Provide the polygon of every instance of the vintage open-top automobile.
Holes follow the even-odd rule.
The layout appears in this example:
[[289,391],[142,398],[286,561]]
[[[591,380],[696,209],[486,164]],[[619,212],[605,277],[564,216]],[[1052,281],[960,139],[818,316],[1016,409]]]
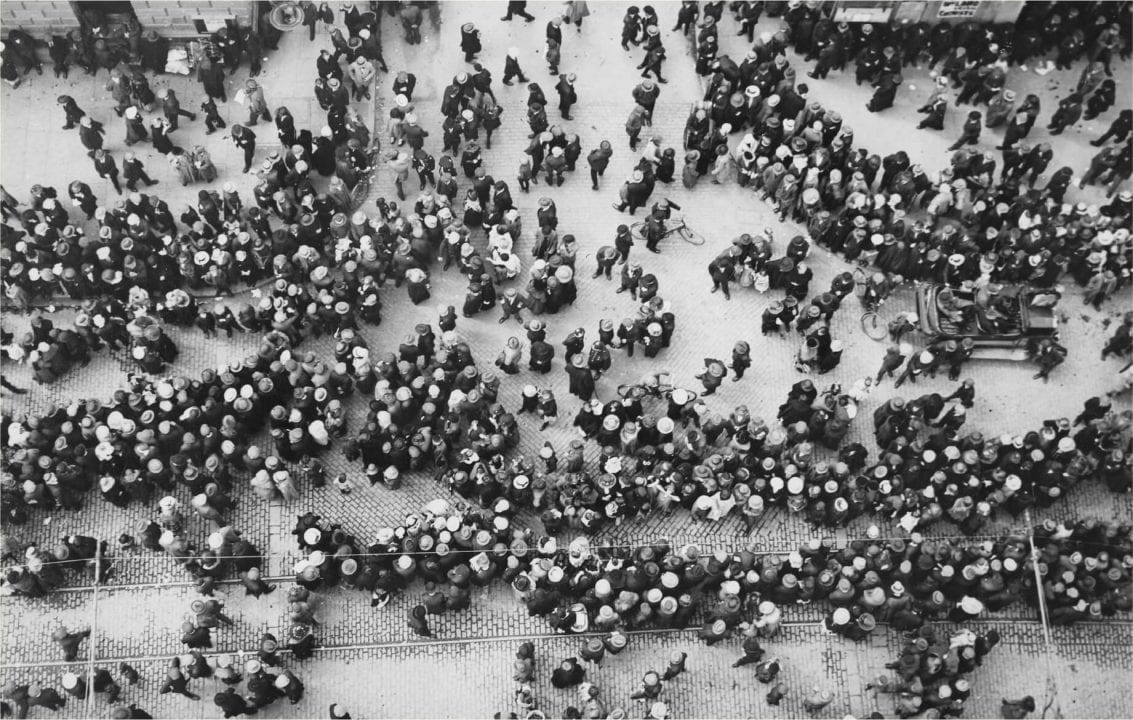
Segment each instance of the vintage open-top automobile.
[[975,346],[973,357],[996,359],[1025,360],[1027,343],[1034,338],[1048,337],[1056,340],[1058,321],[1056,307],[1061,294],[1055,290],[1019,285],[988,285],[981,289],[962,289],[939,284],[921,284],[916,289],[916,303],[920,330],[933,341],[940,340],[971,338]]

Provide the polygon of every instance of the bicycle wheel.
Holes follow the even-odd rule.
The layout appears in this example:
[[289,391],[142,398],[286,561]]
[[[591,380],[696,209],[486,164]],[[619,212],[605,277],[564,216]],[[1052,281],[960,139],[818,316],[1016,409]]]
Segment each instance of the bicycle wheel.
[[644,242],[644,236],[643,231],[646,225],[645,221],[639,221],[630,225],[631,236],[636,240],[640,240]]
[[688,243],[697,246],[703,245],[706,241],[706,238],[695,231],[686,224],[679,227],[677,231],[683,239]]
[[698,392],[684,388],[677,387],[673,387],[661,393],[661,397],[667,401],[669,400],[673,392],[678,389],[683,390],[689,397],[688,403],[695,401],[699,396]]
[[641,385],[629,383],[618,385],[616,392],[621,398],[640,398],[645,395],[645,390]]
[[874,340],[883,340],[888,334],[888,329],[887,325],[882,319],[876,310],[871,310],[864,313],[861,317],[861,324],[863,331],[869,337]]
[[359,209],[365,202],[368,198],[371,187],[371,180],[368,174],[360,178],[350,193],[351,199],[351,211]]

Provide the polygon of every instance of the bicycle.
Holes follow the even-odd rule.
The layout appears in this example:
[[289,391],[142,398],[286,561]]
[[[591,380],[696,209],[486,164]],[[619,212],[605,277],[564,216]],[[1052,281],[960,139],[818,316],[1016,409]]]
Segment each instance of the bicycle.
[[864,310],[859,321],[863,331],[867,336],[876,341],[884,340],[889,334],[888,324],[881,317],[879,311],[892,292],[907,282],[902,276],[898,275],[889,276],[885,275],[884,282],[876,283],[860,268],[854,271],[856,286],[855,291]]
[[[645,375],[639,383],[625,383],[618,386],[616,391],[620,397],[639,400],[647,398],[662,400],[667,400],[674,390],[681,389],[672,383],[671,373],[666,371]],[[690,390],[684,390],[690,397],[690,402],[698,397],[698,393]]]
[[[675,233],[679,235],[685,242],[698,246],[703,245],[707,239],[688,225],[684,215],[676,216],[665,222],[662,238],[666,238]],[[630,225],[631,233],[635,239],[644,241],[645,239],[643,231],[646,225],[646,221],[639,221]]]
[[638,398],[645,397],[661,397],[674,388],[670,374],[667,370],[644,375],[638,383],[625,383],[617,386],[617,393],[621,398],[632,397]]
[[359,209],[368,198],[373,181],[377,174],[379,155],[379,148],[375,146],[366,151],[366,155],[369,163],[369,169],[362,173],[355,185],[350,191],[351,203],[351,211]]
[[866,310],[862,315],[860,319],[861,326],[864,333],[873,340],[878,341],[885,339],[888,334],[888,325],[880,316],[878,310],[883,302],[878,302],[875,306]]

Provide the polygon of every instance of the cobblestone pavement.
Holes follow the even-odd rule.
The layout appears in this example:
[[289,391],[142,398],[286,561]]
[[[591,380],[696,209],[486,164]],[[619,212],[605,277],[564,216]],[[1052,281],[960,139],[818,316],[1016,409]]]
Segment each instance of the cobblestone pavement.
[[[553,98],[553,83],[542,57],[542,26],[561,4],[532,2],[535,24],[497,22],[504,3],[443,3],[440,32],[426,24],[421,46],[403,46],[396,21],[384,28],[390,70],[410,69],[419,77],[415,98],[433,153],[440,152],[439,102],[448,78],[466,68],[457,50],[460,23],[474,20],[484,33],[482,61],[495,75],[504,122],[484,160],[489,174],[509,182],[530,233],[539,196],[552,196],[559,208],[561,231],[579,238],[579,301],[547,321],[552,344],[580,325],[593,337],[602,318],[617,322],[636,306],[604,279],[592,280],[593,254],[627,218],[609,207],[635,160],[623,133],[641,52],[623,53],[617,43],[625,3],[595,3],[581,33],[565,25],[561,71],[577,73],[580,102],[565,130],[579,133],[585,150],[608,138],[616,150],[600,192],[590,190],[584,162],[560,189],[537,185],[525,196],[513,181],[527,137],[525,87],[499,87],[505,49],[517,46],[525,72]],[[549,669],[579,646],[575,638],[548,637],[545,621],[528,617],[507,590],[495,586],[467,612],[435,621],[439,642],[413,643],[403,620],[417,587],[378,612],[360,594],[338,590],[327,598],[318,635],[327,648],[301,666],[309,697],[295,707],[273,706],[271,713],[296,717],[323,716],[330,701],[346,701],[361,716],[488,716],[511,701],[511,656],[520,637],[538,637],[540,675],[536,695],[550,712],[559,712],[575,697],[549,687]],[[683,207],[690,224],[709,238],[701,248],[670,240],[658,257],[635,247],[632,257],[658,276],[678,323],[673,345],[652,362],[615,352],[614,367],[599,383],[599,395],[609,399],[617,386],[662,367],[691,389],[706,356],[725,357],[739,338],[751,342],[756,364],[741,383],[726,382],[709,404],[718,413],[746,403],[755,415],[770,418],[799,375],[792,366],[799,340],[760,337],[758,316],[773,298],[738,288],[730,302],[709,293],[708,262],[739,233],[773,227],[779,252],[799,228],[778,222],[769,209],[736,186],[704,183],[689,192],[678,184],[657,190]],[[895,654],[898,640],[882,634],[858,646],[821,631],[821,606],[790,608],[786,632],[775,643],[793,692],[778,709],[767,705],[750,672],[730,669],[737,642],[706,648],[688,631],[635,633],[629,649],[594,673],[610,708],[624,703],[646,669],[664,666],[670,648],[690,651],[690,672],[665,691],[675,716],[799,716],[805,692],[817,682],[838,694],[822,717],[893,711],[890,703],[866,695],[864,685]],[[115,578],[92,600],[89,573],[70,577],[77,589],[36,601],[4,599],[0,613],[5,640],[0,676],[58,681],[58,653],[47,638],[58,622],[73,629],[99,623],[94,642],[83,647],[99,661],[130,656],[147,680],[124,695],[159,717],[213,717],[216,707],[157,693],[161,659],[179,650],[177,627],[195,595],[184,574],[170,560],[136,553],[117,560]],[[1031,607],[1017,604],[988,621],[1001,627],[1005,640],[976,675],[968,716],[996,716],[1000,696],[1044,695],[1046,677],[1054,677],[1065,716],[1129,717],[1130,626],[1125,621],[1055,630],[1051,654]],[[1113,387],[1119,361],[1096,361],[1110,321],[1128,308],[1128,297],[1111,300],[1100,313],[1084,307],[1072,286],[1063,305],[1063,336],[1071,355],[1047,386],[1030,381],[1030,367],[992,361],[968,365],[979,394],[966,426],[988,433],[1024,433],[1051,418],[1077,414],[1083,399]],[[106,199],[114,192],[81,157],[77,138],[60,130],[54,98],[65,91],[108,128],[108,148],[120,157],[122,129],[98,80],[73,75],[69,82],[34,76],[18,91],[3,87],[2,182],[21,200],[35,181],[61,188],[78,176]],[[352,495],[308,487],[294,504],[265,503],[242,491],[230,520],[271,557],[270,575],[287,575],[297,549],[289,532],[296,515],[313,509],[363,538],[434,498],[451,496],[429,476],[417,474],[398,491],[358,486]],[[910,70],[895,107],[881,116],[865,113],[868,93],[841,75],[810,83],[811,94],[855,126],[858,144],[886,154],[894,138],[931,172],[947,164],[946,145],[957,136],[960,113],[950,112],[944,134],[914,131],[914,110],[929,87],[925,71]],[[718,547],[787,552],[815,533],[801,518],[772,509],[749,535],[736,517],[719,524],[695,523],[683,511],[605,530],[601,542],[644,542],[661,536]],[[31,394],[4,400],[9,413],[37,412],[79,397],[106,396],[126,382],[129,358],[105,353],[51,386],[35,386],[27,369],[5,362],[4,375]],[[318,44],[295,32],[271,56],[260,79],[272,108],[287,104],[300,127],[320,128],[323,118],[309,91]],[[685,40],[669,32],[676,5],[658,4],[669,59],[653,130],[678,148],[689,106],[700,94]],[[75,530],[113,538],[151,511],[137,506],[121,510],[92,497],[82,513],[40,513],[13,534],[18,542],[50,541]],[[463,296],[461,276],[435,270],[431,304],[414,308],[401,290],[387,289],[383,324],[364,332],[372,348],[394,346],[419,322],[435,322],[438,310]],[[246,599],[238,586],[224,585],[236,627],[215,633],[219,650],[249,649],[263,630],[278,631],[284,621],[286,584],[267,600]],[[523,384],[551,385],[560,401],[560,421],[543,433],[522,418],[521,452],[532,453],[547,439],[561,447],[574,436],[568,424],[578,406],[568,394],[559,353],[549,376],[524,371],[501,386],[500,401],[517,408]],[[831,332],[847,345],[841,366],[815,382],[849,384],[875,371],[885,348],[862,334],[855,300],[834,317]],[[258,345],[253,336],[206,342],[194,329],[171,330],[182,351],[174,370],[192,375],[245,356]],[[1092,517],[1133,522],[1129,500],[1088,482],[1034,519]],[[239,151],[218,134],[205,138],[201,122],[188,122],[174,136],[179,145],[206,144],[221,174],[248,196],[254,181],[240,173]],[[518,326],[500,326],[491,313],[458,321],[457,329],[485,366]],[[1034,134],[1052,143],[1056,158],[1081,170],[1093,153],[1087,144],[1112,118],[1108,115],[1049,139],[1038,122]],[[1076,71],[1038,75],[1012,71],[1009,86],[1042,93],[1046,106],[1076,77]],[[160,185],[156,189],[176,213],[198,188],[179,188],[156,152],[138,152]],[[811,255],[815,289],[824,289],[847,264],[815,247]],[[162,76],[151,84],[174,87],[189,110],[199,103],[199,86],[185,78]],[[844,542],[876,523],[885,535],[898,532],[885,522],[858,518],[845,529],[821,532]],[[739,59],[746,49],[727,16],[720,33],[724,51]],[[954,387],[940,377],[902,388],[905,397]],[[888,381],[861,405],[864,418],[894,393]],[[1003,516],[987,529],[993,535],[1024,528],[1023,520]],[[887,318],[913,305],[906,290],[882,308]],[[334,449],[326,457],[329,472],[358,472]],[[857,422],[847,439],[875,447],[866,422]],[[391,179],[381,172],[370,197],[394,197]],[[390,104],[389,77],[382,75],[375,114]],[[346,405],[355,428],[366,412],[357,398]],[[212,528],[194,517],[190,532],[199,543]],[[332,348],[325,338],[302,346],[326,357]],[[272,129],[261,127],[259,158],[271,148]],[[1071,189],[1070,199],[1097,202],[1098,192]],[[927,535],[956,535],[956,527],[938,522]],[[71,704],[67,716],[107,713]],[[5,315],[5,328],[19,331],[27,320]],[[1117,108],[1130,106],[1129,87],[1120,85]],[[239,105],[225,105],[229,121],[241,121]],[[530,237],[516,247],[528,263]],[[999,138],[989,131],[980,146],[989,149]],[[207,698],[216,690],[210,680],[198,691]],[[778,21],[765,18],[756,32],[775,27]],[[56,322],[70,322],[70,310],[60,309]],[[807,67],[791,55],[801,80]],[[519,520],[538,529],[538,519],[524,515]]]
[[[834,700],[813,718],[863,717],[873,711],[893,715],[892,698],[864,689],[898,655],[902,639],[895,633],[877,633],[866,642],[854,644],[809,623],[785,625],[778,636],[766,642],[767,657],[779,657],[788,694],[778,707],[766,703],[768,687],[756,681],[751,667],[730,667],[742,653],[736,639],[705,647],[689,630],[631,632],[625,652],[588,666],[587,679],[601,689],[601,697],[610,709],[621,707],[632,717],[642,717],[644,706],[630,698],[647,670],[663,671],[673,650],[688,652],[687,673],[666,684],[662,697],[676,717],[740,717],[759,718],[807,716],[801,701],[815,688],[834,693]],[[299,704],[276,703],[267,711],[270,717],[321,717],[331,702],[343,703],[358,717],[490,717],[494,712],[512,710],[515,688],[511,666],[517,644],[530,639],[536,647],[536,677],[532,687],[539,707],[553,717],[578,701],[577,691],[552,689],[549,675],[561,660],[576,654],[584,638],[518,633],[492,638],[406,642],[382,640],[365,646],[349,645],[321,650],[313,661],[298,662],[286,657],[284,664],[306,680],[308,692]],[[1001,697],[1043,696],[1048,671],[1059,685],[1058,705],[1050,709],[1067,717],[1128,717],[1126,699],[1112,688],[1112,679],[1133,664],[1129,627],[1102,625],[1057,632],[1058,654],[1045,653],[1042,629],[1038,624],[979,622],[968,625],[979,634],[996,627],[1005,638],[972,675],[972,692],[964,717],[998,717]],[[214,679],[193,681],[190,690],[206,698],[201,703],[155,692],[167,660],[125,656],[144,678],[138,686],[126,688],[122,700],[137,703],[156,717],[220,717],[210,696],[224,687]],[[0,671],[0,677],[54,683],[65,668],[58,664]],[[85,717],[106,712],[72,701],[60,717]]]

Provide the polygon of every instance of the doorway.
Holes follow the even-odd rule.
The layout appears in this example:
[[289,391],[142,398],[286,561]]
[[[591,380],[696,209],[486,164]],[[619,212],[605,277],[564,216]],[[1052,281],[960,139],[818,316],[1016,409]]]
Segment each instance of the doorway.
[[136,17],[132,3],[127,0],[111,0],[103,1],[79,0],[72,3],[79,18],[88,26],[101,27],[108,25],[124,25]]

